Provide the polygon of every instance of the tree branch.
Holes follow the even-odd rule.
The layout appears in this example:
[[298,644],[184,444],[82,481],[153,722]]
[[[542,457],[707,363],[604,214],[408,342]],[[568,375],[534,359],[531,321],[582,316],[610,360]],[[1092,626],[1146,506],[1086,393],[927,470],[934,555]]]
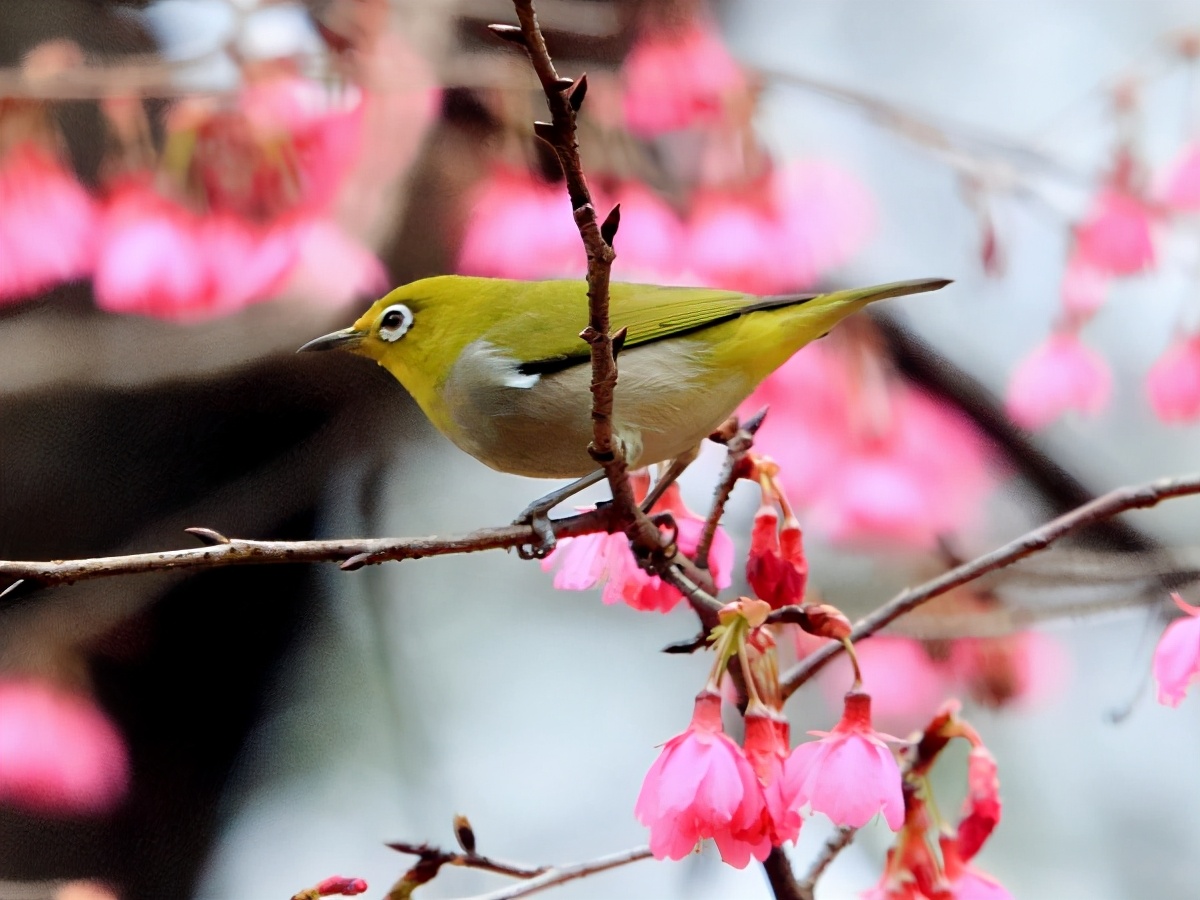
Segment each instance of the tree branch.
[[[1167,499],[1200,494],[1200,474],[1164,479],[1142,485],[1117,489],[1043,525],[991,552],[950,570],[918,587],[907,589],[856,624],[850,637],[853,642],[864,639],[926,602],[989,573],[1044,550],[1061,538],[1077,530],[1130,510],[1152,507]],[[830,643],[798,663],[787,672],[781,682],[784,698],[789,696],[844,650],[840,643]]]
[[577,864],[549,868],[541,874],[515,885],[485,894],[473,896],[466,900],[511,900],[532,895],[548,888],[652,857],[648,846],[641,846]]
[[[46,587],[111,576],[253,564],[341,562],[343,569],[352,570],[381,562],[509,548],[538,543],[540,538],[530,525],[512,525],[480,529],[458,537],[347,539],[299,541],[264,541],[228,538],[208,529],[188,529],[206,542],[207,546],[118,556],[70,560],[36,561],[0,561],[0,578],[9,577]],[[557,539],[615,529],[614,520],[607,507],[550,522]]]
[[815,859],[804,879],[799,884],[799,890],[802,900],[813,900],[817,881],[828,867],[836,858],[853,840],[857,832],[855,828],[843,826],[838,828],[834,835],[830,837],[819,856]]
[[768,857],[762,864],[774,896],[778,900],[811,900],[811,896],[806,899],[795,879],[793,870],[786,854],[781,847],[773,847]]

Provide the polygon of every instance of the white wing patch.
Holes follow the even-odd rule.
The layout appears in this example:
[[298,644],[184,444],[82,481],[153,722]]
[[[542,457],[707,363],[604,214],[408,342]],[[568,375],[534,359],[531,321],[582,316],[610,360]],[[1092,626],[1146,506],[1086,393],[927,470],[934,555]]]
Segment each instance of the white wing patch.
[[537,385],[541,377],[539,373],[523,374],[518,370],[514,370],[504,378],[504,384],[509,387],[523,389],[530,389]]

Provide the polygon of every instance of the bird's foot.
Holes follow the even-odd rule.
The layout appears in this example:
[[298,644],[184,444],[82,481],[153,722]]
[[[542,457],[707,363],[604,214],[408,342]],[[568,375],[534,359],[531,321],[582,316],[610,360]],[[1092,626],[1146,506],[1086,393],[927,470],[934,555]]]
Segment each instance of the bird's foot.
[[530,506],[512,524],[529,526],[534,533],[536,539],[527,544],[518,545],[516,549],[519,557],[524,560],[544,559],[555,549],[557,542],[552,523],[548,515],[548,509],[536,509]]

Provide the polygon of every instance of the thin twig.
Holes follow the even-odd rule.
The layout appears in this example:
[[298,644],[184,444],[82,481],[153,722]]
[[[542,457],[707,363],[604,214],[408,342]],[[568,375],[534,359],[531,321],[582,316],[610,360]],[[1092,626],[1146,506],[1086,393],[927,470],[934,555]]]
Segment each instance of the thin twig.
[[820,854],[814,861],[807,874],[799,884],[800,893],[804,900],[810,900],[814,897],[816,883],[824,872],[840,853],[844,849],[852,842],[857,832],[856,828],[842,826],[836,830],[834,835],[830,837]]
[[481,870],[520,879],[532,879],[551,870],[552,866],[529,866],[507,862],[475,853],[443,851],[425,844],[414,844],[406,842],[393,842],[386,845],[391,849],[404,853],[418,856],[428,863],[436,860],[437,866],[448,865]]
[[577,864],[550,868],[542,874],[518,884],[492,892],[467,898],[467,900],[515,900],[570,881],[582,878],[651,857],[651,852],[648,846],[642,846]]
[[[1200,474],[1164,479],[1142,485],[1117,489],[1075,509],[972,561],[957,567],[918,587],[907,589],[856,624],[850,636],[853,641],[864,639],[926,602],[989,573],[1044,550],[1061,538],[1077,530],[1130,510],[1152,507],[1165,500],[1177,497],[1200,494]],[[840,644],[832,642],[795,665],[786,673],[781,683],[784,697],[789,696],[844,650]]]
[[[0,561],[0,577],[20,579],[45,587],[105,577],[153,572],[216,568],[233,565],[249,564],[341,562],[343,569],[350,570],[382,562],[516,547],[536,543],[540,538],[529,525],[511,525],[480,529],[458,537],[346,539],[297,541],[264,541],[229,538],[207,529],[188,529],[207,542],[208,546],[118,556],[70,560],[36,561]],[[604,508],[551,522],[555,537],[562,538],[610,530],[612,519]]]
[[[626,523],[629,536],[649,549],[656,546],[658,531],[639,510],[628,475],[626,462],[613,431],[613,397],[618,375],[609,318],[609,282],[615,253],[610,242],[620,220],[616,211],[605,223],[606,234],[602,231],[581,164],[576,132],[576,112],[587,90],[586,74],[574,82],[559,77],[545,43],[532,0],[512,0],[520,25],[521,42],[544,91],[552,122],[535,124],[535,133],[552,147],[563,170],[577,227],[586,252],[589,320],[581,335],[591,350],[593,439],[588,453],[603,467],[611,489],[615,514]],[[515,37],[507,26],[492,26],[502,36]]]
[[763,408],[745,423],[740,423],[734,418],[732,422],[736,428],[734,434],[726,442],[727,454],[720,478],[714,490],[713,501],[694,555],[695,565],[701,569],[708,569],[710,550],[719,524],[724,514],[725,507],[736,483],[744,474],[746,456],[753,447],[753,438],[765,418],[767,410]]

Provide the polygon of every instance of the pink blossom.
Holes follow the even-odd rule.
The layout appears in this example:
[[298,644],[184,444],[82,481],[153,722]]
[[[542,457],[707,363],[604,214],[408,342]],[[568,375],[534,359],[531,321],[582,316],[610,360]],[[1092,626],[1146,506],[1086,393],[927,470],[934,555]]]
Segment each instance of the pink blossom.
[[1099,194],[1085,218],[1076,228],[1076,254],[1082,263],[1109,275],[1132,275],[1154,266],[1153,213],[1150,207],[1138,197],[1118,190],[1106,189]]
[[1111,390],[1111,375],[1103,357],[1084,345],[1074,332],[1058,332],[1018,364],[1010,380],[1005,408],[1014,422],[1027,429],[1037,429],[1048,425],[1068,410],[1074,409],[1093,416],[1107,405]]
[[1153,671],[1158,687],[1158,702],[1176,708],[1184,698],[1190,685],[1200,677],[1200,609],[1185,602],[1179,594],[1171,594],[1176,604],[1186,615],[1168,625],[1155,650],[1153,661]]
[[771,824],[770,832],[771,842],[775,847],[797,839],[802,822],[800,810],[802,802],[797,793],[797,785],[784,777],[784,765],[789,753],[789,726],[787,720],[764,712],[748,711],[745,717],[745,731],[743,749],[761,784]]
[[808,563],[804,554],[800,524],[794,517],[788,517],[780,531],[778,513],[772,505],[764,503],[757,512],[752,528],[750,549],[746,565],[746,578],[758,597],[777,609],[787,605],[800,605],[804,600],[808,574]]
[[569,199],[563,189],[535,180],[527,171],[498,167],[474,190],[470,213],[460,247],[456,270],[462,274],[523,279],[558,277],[581,277],[586,269],[586,256],[571,215]]
[[[886,724],[889,731],[907,733],[933,714],[951,689],[945,666],[934,661],[921,643],[911,638],[886,635],[878,635],[854,644],[865,684],[870,688],[874,718]],[[848,661],[841,657],[833,663],[829,678],[822,680],[823,691],[830,706],[834,707],[841,698],[843,688],[852,673]]]
[[1110,278],[1108,274],[1092,266],[1076,253],[1068,262],[1061,282],[1060,295],[1064,310],[1070,315],[1082,319],[1094,315],[1103,305],[1106,300]]
[[297,263],[290,274],[286,293],[324,301],[333,306],[343,305],[358,297],[381,294],[387,289],[388,279],[386,269],[375,254],[330,219],[304,219],[296,225],[299,251]]
[[94,281],[97,306],[108,311],[168,316],[207,303],[211,288],[210,266],[206,257],[198,218],[188,210],[164,198],[145,182],[129,180],[114,186],[104,209]]
[[861,827],[877,814],[882,814],[891,830],[898,830],[905,819],[899,766],[884,740],[895,740],[874,731],[871,721],[871,703],[869,695],[857,691],[846,694],[844,715],[832,732],[809,732],[821,736],[820,740],[798,745],[785,765],[785,775],[802,800],[815,811],[824,813],[838,826]]
[[752,857],[762,862],[771,849],[770,826],[766,804],[756,774],[736,743],[723,733],[720,714],[721,700],[717,693],[706,691],[697,695],[692,720],[687,730],[668,741],[645,778],[634,809],[638,821],[650,828],[650,847],[655,858],[683,859],[701,840],[713,837],[724,860],[737,868],[744,868]]
[[[603,581],[602,602],[611,605],[623,602],[637,610],[667,613],[681,601],[682,595],[672,586],[640,569],[624,535],[598,533],[559,540],[557,548],[540,563],[544,572],[558,566],[552,585],[559,590],[588,590]],[[668,511],[673,514],[678,528],[677,545],[680,551],[689,556],[696,552],[703,529],[704,520],[690,512],[681,502],[678,485],[672,485],[655,507],[656,511]],[[718,527],[710,553],[710,570],[718,591],[730,586],[734,554],[732,539]]]
[[39,681],[0,681],[0,800],[39,814],[55,816],[104,813],[112,809],[126,794],[129,781],[129,764],[126,746],[118,730],[103,712],[90,701]]
[[169,310],[163,309],[160,314],[179,319],[192,319],[238,311],[250,303],[276,295],[300,258],[300,235],[291,223],[285,221],[268,226],[258,226],[229,213],[213,213],[201,220],[199,236],[209,267],[209,286],[204,302]]
[[1151,406],[1160,420],[1170,423],[1193,422],[1200,419],[1200,334],[1194,334],[1175,343],[1157,360],[1148,373],[1146,386]]
[[350,878],[339,876],[332,876],[325,879],[316,886],[317,895],[321,897],[332,896],[354,896],[364,893],[368,890],[368,883],[363,878]]
[[782,230],[783,261],[788,267],[787,289],[805,289],[813,287],[828,271],[845,263],[861,249],[874,230],[877,216],[873,196],[859,178],[849,171],[833,163],[821,160],[797,160],[773,173],[771,189]]
[[1062,691],[1069,673],[1069,659],[1060,643],[1050,635],[1034,631],[1020,631],[993,637],[972,637],[956,639],[952,642],[946,663],[947,673],[955,690],[965,690],[977,703],[995,708],[1017,703],[1028,707],[1047,700]]
[[624,86],[624,105],[626,124],[630,131],[641,136],[649,136],[694,125],[719,121],[731,96],[746,89],[746,78],[711,25],[702,21],[692,21],[675,30],[653,30],[641,35],[627,54],[622,71]]
[[794,286],[783,227],[768,199],[762,196],[761,188],[735,192],[701,190],[694,195],[688,222],[689,233],[687,251],[688,267],[705,285],[763,295],[777,293]]
[[970,855],[963,853],[956,838],[943,834],[939,839],[942,855],[945,878],[948,883],[949,895],[947,900],[1012,900],[1012,895],[992,877],[968,865]]
[[1181,212],[1191,212],[1200,211],[1200,141],[1185,148],[1167,171],[1160,194],[1162,200],[1168,207]]
[[61,282],[85,277],[91,273],[95,255],[97,215],[92,199],[75,178],[44,150],[28,141],[15,146],[0,162],[0,303],[38,293]]
[[974,857],[1000,821],[1002,808],[999,792],[998,767],[992,754],[982,744],[972,748],[968,757],[968,792],[964,802],[963,816],[957,827],[957,850],[962,860],[969,860]]
[[598,211],[602,219],[615,202],[621,205],[620,225],[615,241],[619,260],[615,265],[621,280],[659,284],[678,282],[684,266],[685,236],[684,226],[678,215],[658,194],[639,182],[627,180],[614,189],[612,198],[599,201]]
[[866,387],[842,352],[818,344],[805,348],[764,383],[741,408],[747,414],[768,403],[773,411],[756,437],[756,446],[780,462],[780,480],[809,525],[837,542],[880,542],[925,548],[935,546],[938,536],[954,532],[971,523],[993,482],[988,463],[991,451],[979,431],[960,413],[902,381],[889,379]]

